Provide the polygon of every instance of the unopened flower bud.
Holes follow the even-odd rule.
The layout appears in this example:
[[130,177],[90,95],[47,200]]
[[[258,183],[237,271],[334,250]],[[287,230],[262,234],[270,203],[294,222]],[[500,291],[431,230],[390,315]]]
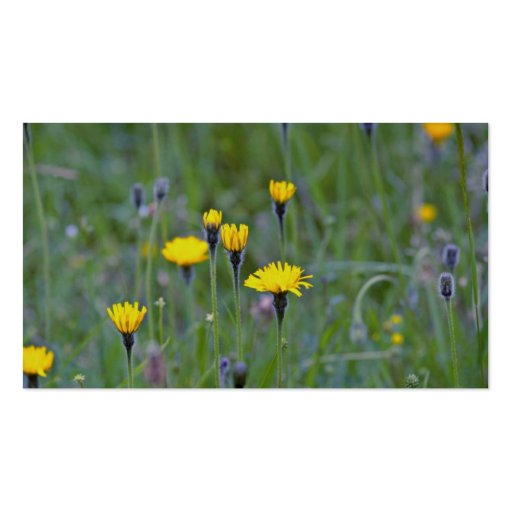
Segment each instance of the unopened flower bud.
[[233,379],[235,388],[244,388],[245,386],[247,374],[247,366],[244,362],[240,362],[235,363],[233,370]]
[[459,261],[460,251],[457,245],[453,244],[447,244],[443,249],[442,256],[442,260],[443,264],[447,267],[450,272],[453,272]]
[[405,383],[405,387],[408,388],[418,388],[420,384],[419,378],[414,374],[409,374],[406,378]]
[[140,209],[144,204],[144,190],[143,185],[139,183],[136,183],[132,186],[131,191],[131,196],[132,202],[136,210],[139,211]]
[[230,362],[228,357],[222,357],[219,363],[220,382],[220,386],[221,388],[225,388],[227,383],[227,379],[230,367]]
[[455,282],[452,274],[448,273],[449,272],[445,272],[440,275],[439,282],[439,292],[441,297],[448,301],[454,297],[455,293]]
[[154,184],[154,198],[157,203],[161,203],[168,193],[169,189],[169,180],[167,177],[163,177],[157,179]]

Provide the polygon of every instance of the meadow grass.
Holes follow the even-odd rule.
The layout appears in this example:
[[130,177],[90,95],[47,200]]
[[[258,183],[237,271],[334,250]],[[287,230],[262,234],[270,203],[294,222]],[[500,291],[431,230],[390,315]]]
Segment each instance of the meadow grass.
[[[378,124],[373,145],[358,124],[288,124],[285,145],[280,124],[31,124],[31,151],[24,163],[24,343],[42,343],[55,352],[55,363],[40,387],[79,387],[73,379],[77,373],[85,375],[85,387],[126,387],[126,352],[105,312],[107,305],[126,300],[146,305],[150,311],[136,335],[132,353],[134,387],[150,387],[143,372],[151,339],[159,339],[171,387],[214,387],[212,323],[206,317],[212,310],[208,261],[195,265],[190,298],[178,268],[160,255],[165,239],[192,234],[202,238],[202,214],[213,205],[223,211],[223,222],[249,225],[249,237],[240,282],[263,265],[280,259],[280,239],[268,187],[270,179],[285,180],[289,175],[298,188],[287,208],[287,260],[314,275],[313,286],[299,298],[289,294],[284,328],[283,381],[287,387],[405,387],[408,374],[416,374],[422,387],[453,387],[451,349],[444,302],[437,295],[437,280],[442,271],[441,250],[448,241],[462,248],[456,273],[457,295],[453,303],[453,336],[457,339],[459,379],[464,387],[487,386],[487,199],[480,182],[487,165],[487,125],[460,125],[464,144],[465,197],[461,193],[458,146],[455,132],[435,149],[420,124]],[[265,295],[241,286],[243,357],[248,366],[247,387],[276,387],[276,332],[274,312]],[[221,246],[217,255],[217,301],[221,355],[237,361],[237,326],[231,266]],[[154,178],[169,177],[170,190],[160,209],[160,229],[154,228],[152,248],[149,241],[153,215],[138,218],[129,199],[133,183],[144,184],[147,201],[151,202]],[[358,308],[367,336],[351,337],[355,302],[364,284],[381,275],[387,278],[366,290]],[[417,218],[417,208],[425,202],[436,206],[438,215],[429,224]],[[475,333],[473,288],[477,275],[480,337]],[[47,233],[48,273],[44,264],[45,241],[41,234],[41,210]],[[389,328],[387,323],[393,314],[401,315],[402,322]],[[473,247],[468,247],[468,214],[471,220]],[[391,343],[394,332],[404,336],[401,344]],[[151,286],[140,286],[145,270]],[[163,297],[167,305],[155,310],[158,298]],[[32,185],[37,177],[40,206]],[[46,286],[47,274],[51,274],[51,288]]]

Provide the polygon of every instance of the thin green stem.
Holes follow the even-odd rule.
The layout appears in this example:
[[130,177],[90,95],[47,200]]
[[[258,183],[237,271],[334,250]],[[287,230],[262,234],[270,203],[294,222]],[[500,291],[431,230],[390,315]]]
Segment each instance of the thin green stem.
[[280,242],[281,260],[284,264],[286,257],[286,240],[285,229],[284,220],[285,216],[284,214],[281,216],[278,215],[278,220],[280,236]]
[[282,350],[283,328],[284,312],[276,312],[277,328],[277,345],[276,349],[277,359],[277,387],[280,388],[282,387],[282,376],[283,372],[282,363],[283,358],[282,355]]
[[460,183],[462,191],[468,235],[471,271],[472,279],[472,286],[474,310],[477,331],[478,349],[478,356],[482,383],[485,384],[484,369],[484,349],[480,333],[479,302],[478,277],[477,274],[475,249],[469,202],[467,193],[466,172],[464,141],[460,122],[456,124],[456,135],[459,159],[460,177]]
[[220,362],[219,337],[218,326],[217,300],[216,281],[216,245],[214,246],[210,245],[210,272],[211,288],[214,331],[214,362],[215,384],[218,389],[220,386],[220,374],[219,376]]
[[127,359],[128,376],[128,380],[127,384],[128,388],[133,388],[133,377],[132,356],[132,347],[126,347]]
[[39,220],[42,249],[42,259],[44,286],[44,295],[45,337],[47,341],[50,339],[50,313],[51,309],[50,276],[49,248],[47,224],[39,186],[33,152],[32,144],[28,140],[26,130],[25,133],[25,148],[28,159],[32,186],[36,208],[37,215]]
[[160,212],[162,203],[157,208],[155,212],[151,223],[148,246],[148,257],[146,271],[146,299],[148,311],[149,336],[150,340],[154,340],[155,329],[154,329],[153,306],[152,291],[151,284],[152,270],[153,254],[154,240]]
[[[287,123],[285,127],[283,124],[283,143],[284,163],[286,180],[290,182],[292,181],[292,155],[291,146],[290,127]],[[292,209],[291,214],[291,230],[292,252],[292,256],[296,255],[297,235],[297,215],[294,207]],[[282,235],[282,247],[281,247],[283,262],[285,257],[284,243],[284,235]],[[281,230],[284,231],[284,226],[281,226]],[[284,224],[284,217],[283,222]]]
[[233,272],[233,284],[235,304],[236,327],[237,331],[237,357],[238,361],[243,361],[243,347],[241,331],[241,319],[240,296],[240,282],[239,267],[232,266]]
[[458,364],[457,355],[456,344],[454,327],[453,316],[452,308],[450,300],[446,300],[446,305],[450,336],[451,347],[452,359],[452,369],[453,373],[454,385],[457,389],[459,386]]
[[159,341],[160,347],[163,343],[163,306],[161,305],[158,307],[159,311],[158,315],[159,317],[159,322],[158,320],[159,328]]
[[135,297],[139,297],[140,295],[141,280],[142,266],[142,244],[141,242],[142,238],[140,217],[137,220],[137,227],[136,258],[135,283]]

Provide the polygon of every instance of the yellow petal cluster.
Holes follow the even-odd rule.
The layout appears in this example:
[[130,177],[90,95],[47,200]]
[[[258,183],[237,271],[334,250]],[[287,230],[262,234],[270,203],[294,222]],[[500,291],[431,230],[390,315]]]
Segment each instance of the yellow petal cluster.
[[212,230],[217,231],[221,225],[222,219],[222,212],[214,209],[210,209],[209,211],[203,213],[203,225],[206,230]]
[[148,309],[144,305],[140,311],[139,309],[139,303],[135,301],[134,306],[127,302],[124,302],[124,305],[120,303],[114,304],[111,308],[107,308],[108,315],[119,332],[124,335],[129,335],[135,333],[138,329]]
[[417,216],[420,221],[424,223],[430,223],[434,221],[437,216],[437,209],[435,205],[428,203],[423,203],[417,210]]
[[425,131],[429,136],[435,144],[440,144],[447,138],[453,134],[454,128],[452,123],[424,123],[423,127]]
[[242,252],[245,248],[247,243],[248,237],[248,226],[244,224],[240,224],[238,230],[235,224],[223,224],[221,230],[221,235],[223,244],[225,249],[231,252]]
[[54,353],[45,347],[37,347],[32,345],[23,348],[23,372],[28,375],[38,375],[42,377],[46,377],[46,372],[52,367],[54,359]]
[[270,194],[274,202],[278,204],[283,204],[289,201],[296,192],[296,186],[292,182],[280,181],[275,181],[270,179],[269,190]]
[[162,255],[169,261],[183,267],[187,267],[204,261],[208,259],[208,243],[194,236],[189,236],[187,237],[176,237],[171,241],[166,242],[165,246],[162,250]]
[[273,262],[260,269],[259,269],[245,280],[244,285],[261,292],[270,292],[276,294],[290,292],[299,297],[303,296],[300,290],[301,286],[307,289],[312,287],[313,285],[305,280],[313,277],[313,275],[302,276],[304,270],[297,266],[279,262],[275,263]]

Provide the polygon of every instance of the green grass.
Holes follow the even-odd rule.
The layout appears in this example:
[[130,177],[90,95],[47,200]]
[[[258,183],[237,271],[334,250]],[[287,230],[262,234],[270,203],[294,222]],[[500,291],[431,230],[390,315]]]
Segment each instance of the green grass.
[[[415,373],[424,387],[452,387],[450,343],[443,302],[437,295],[437,279],[443,269],[439,255],[445,240],[459,244],[462,256],[456,270],[457,294],[452,305],[461,387],[482,387],[479,359],[479,341],[483,352],[485,382],[487,386],[487,198],[480,185],[487,163],[487,125],[463,125],[467,211],[459,180],[459,161],[455,134],[446,140],[433,160],[431,146],[420,124],[379,124],[373,147],[357,124],[289,124],[289,158],[284,153],[280,124],[189,124],[177,125],[37,124],[31,126],[32,148],[49,245],[50,299],[46,300],[41,221],[28,158],[25,162],[24,185],[24,343],[46,343],[56,354],[55,366],[39,384],[49,387],[79,387],[72,381],[76,372],[86,375],[86,387],[122,387],[126,385],[126,353],[105,312],[107,305],[124,300],[147,302],[144,282],[136,282],[139,220],[128,196],[133,183],[142,182],[149,202],[155,175],[168,176],[171,187],[155,237],[158,249],[166,238],[189,234],[201,236],[201,213],[208,208],[222,209],[225,222],[249,224],[249,241],[240,281],[263,264],[280,259],[279,232],[267,189],[270,178],[283,179],[289,171],[299,190],[289,205],[286,221],[289,260],[314,274],[313,287],[299,299],[291,294],[285,318],[284,383],[289,387],[404,387],[407,374]],[[151,304],[164,297],[162,355],[165,359],[170,387],[213,387],[213,328],[205,319],[211,308],[208,261],[195,267],[192,297],[188,297],[178,270],[157,252],[151,268]],[[274,387],[276,382],[276,336],[274,312],[254,314],[257,302],[264,296],[242,285],[240,297],[245,361],[248,365],[247,387]],[[236,328],[231,268],[220,245],[217,260],[220,354],[236,360]],[[150,340],[148,316],[137,335],[133,352],[134,386],[150,387],[143,372]],[[359,306],[369,337],[355,343],[350,336],[355,300],[364,284],[378,274],[390,277],[368,289]],[[474,322],[472,256],[468,242],[466,210],[470,216],[479,289],[480,339]],[[394,348],[383,325],[394,312],[404,317],[398,328],[404,337],[404,344]],[[431,225],[414,221],[414,209],[422,202],[434,203],[439,214]],[[148,242],[151,217],[140,220],[141,247]],[[46,339],[46,307],[50,313],[51,339]],[[69,224],[79,228],[76,238],[65,236]],[[142,256],[140,279],[144,279],[148,256]],[[159,336],[158,311],[154,306],[155,338]]]

